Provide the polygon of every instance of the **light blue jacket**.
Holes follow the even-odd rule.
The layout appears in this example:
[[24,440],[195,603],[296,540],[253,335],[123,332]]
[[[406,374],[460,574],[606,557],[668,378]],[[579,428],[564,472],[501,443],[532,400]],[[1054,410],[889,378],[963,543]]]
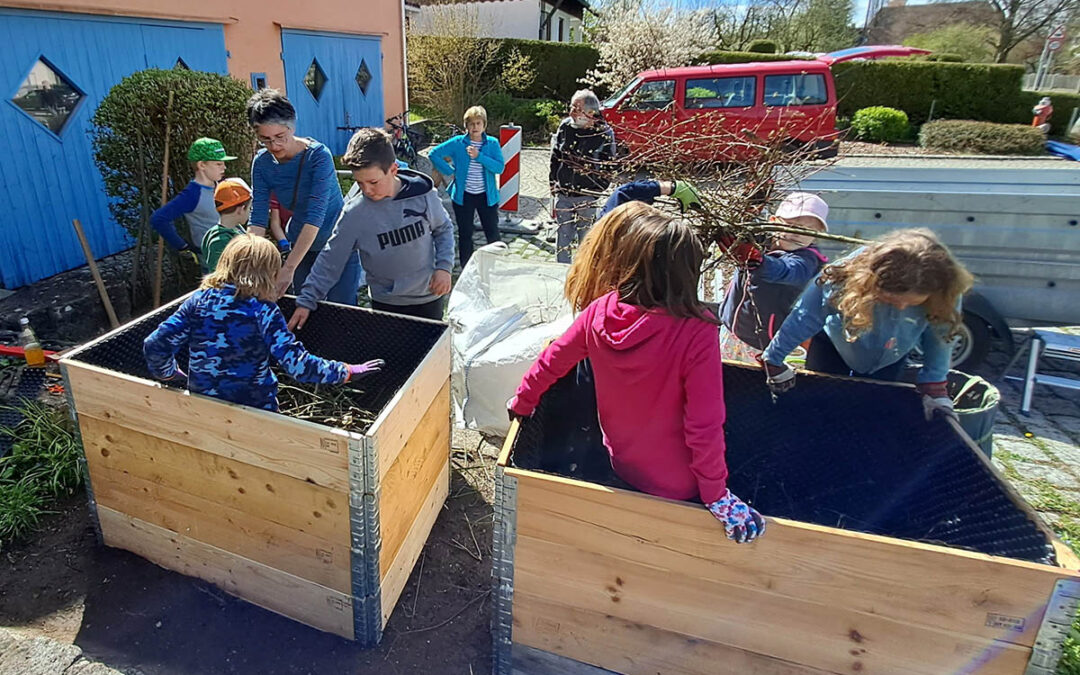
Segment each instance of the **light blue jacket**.
[[[432,149],[429,154],[430,161],[441,174],[454,176],[454,182],[447,188],[454,204],[463,205],[469,166],[472,161],[467,152],[469,145],[468,134],[462,134],[453,137]],[[486,134],[484,142],[477,160],[484,168],[484,183],[488,206],[497,206],[499,199],[499,192],[495,176],[503,171],[505,165],[498,139]]]
[[883,303],[875,303],[872,329],[849,342],[845,334],[842,316],[829,300],[835,289],[831,284],[818,285],[816,277],[807,287],[763,354],[764,361],[778,365],[798,345],[823,330],[847,365],[857,374],[866,375],[897,362],[908,354],[917,343],[922,347],[924,362],[917,379],[918,383],[945,382],[950,365],[951,349],[944,339],[945,327],[929,323],[923,307],[915,306],[900,310]]

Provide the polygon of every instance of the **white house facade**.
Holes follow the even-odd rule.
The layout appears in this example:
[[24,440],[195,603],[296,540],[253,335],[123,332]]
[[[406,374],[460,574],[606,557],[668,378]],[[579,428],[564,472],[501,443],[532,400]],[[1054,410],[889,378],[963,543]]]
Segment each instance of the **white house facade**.
[[540,40],[571,43],[579,43],[584,41],[582,20],[588,6],[586,0],[411,0],[420,7],[410,18],[410,27],[421,34],[437,32],[440,16],[447,12],[459,14],[470,24],[475,24],[476,37],[509,38]]

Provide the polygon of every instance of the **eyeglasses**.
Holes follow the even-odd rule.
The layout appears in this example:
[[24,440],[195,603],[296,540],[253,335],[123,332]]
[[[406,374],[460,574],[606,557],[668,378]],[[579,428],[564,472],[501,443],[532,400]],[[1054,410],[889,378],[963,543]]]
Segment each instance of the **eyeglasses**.
[[287,144],[289,140],[290,134],[289,132],[282,132],[272,137],[257,136],[257,139],[260,144],[265,147],[269,147],[275,145],[281,146]]

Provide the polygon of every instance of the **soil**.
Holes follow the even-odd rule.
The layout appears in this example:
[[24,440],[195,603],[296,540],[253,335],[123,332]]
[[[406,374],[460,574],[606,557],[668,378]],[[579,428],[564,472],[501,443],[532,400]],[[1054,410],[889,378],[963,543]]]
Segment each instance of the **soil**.
[[0,577],[0,625],[77,644],[88,659],[100,661],[123,672],[142,675],[212,674],[406,674],[419,673],[476,674],[490,672],[491,562],[491,486],[494,446],[480,443],[479,437],[455,433],[451,493],[392,615],[379,646],[369,650],[241,601],[206,583],[165,570],[131,553],[98,545],[84,494],[76,495],[58,505],[30,540],[9,546],[2,554],[9,568]]

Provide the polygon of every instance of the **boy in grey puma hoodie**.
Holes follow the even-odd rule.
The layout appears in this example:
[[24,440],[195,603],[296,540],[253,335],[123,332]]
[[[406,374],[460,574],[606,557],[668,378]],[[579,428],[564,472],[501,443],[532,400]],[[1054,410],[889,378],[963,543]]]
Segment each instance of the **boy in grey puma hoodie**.
[[297,307],[288,324],[299,329],[336,281],[353,250],[359,251],[374,309],[438,320],[443,318],[445,299],[451,288],[451,274],[454,258],[454,227],[429,177],[408,169],[399,169],[389,136],[381,129],[367,128],[356,131],[342,160],[352,171],[356,184],[346,198],[343,210],[325,247],[320,253],[297,298]]

